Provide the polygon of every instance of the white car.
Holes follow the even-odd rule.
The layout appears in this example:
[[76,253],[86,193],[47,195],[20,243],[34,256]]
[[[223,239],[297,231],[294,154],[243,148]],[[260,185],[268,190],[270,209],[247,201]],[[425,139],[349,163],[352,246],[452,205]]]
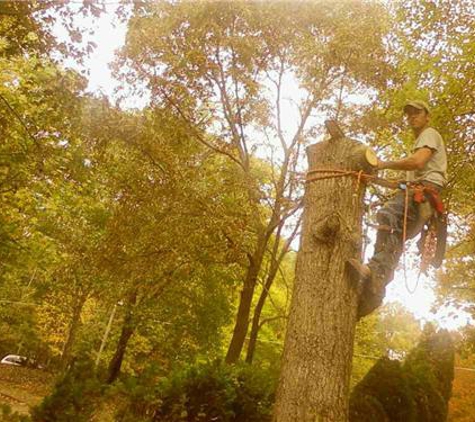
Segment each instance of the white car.
[[9,354],[2,358],[0,362],[2,364],[17,366],[27,366],[28,362],[28,358],[27,357],[11,354]]

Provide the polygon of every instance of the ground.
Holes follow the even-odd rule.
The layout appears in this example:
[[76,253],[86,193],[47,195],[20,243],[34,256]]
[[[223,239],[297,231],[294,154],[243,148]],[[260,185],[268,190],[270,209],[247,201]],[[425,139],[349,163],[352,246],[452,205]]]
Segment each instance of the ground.
[[15,413],[29,414],[29,408],[38,404],[44,396],[48,394],[54,381],[54,377],[46,371],[0,364],[0,403],[9,405]]

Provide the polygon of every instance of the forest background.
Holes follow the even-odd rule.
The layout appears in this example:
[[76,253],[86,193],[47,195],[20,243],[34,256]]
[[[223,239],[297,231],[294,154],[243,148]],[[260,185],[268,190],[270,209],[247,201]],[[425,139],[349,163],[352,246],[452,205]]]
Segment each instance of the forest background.
[[[291,296],[304,186],[305,147],[324,137],[323,119],[336,118],[348,136],[366,143],[384,157],[397,158],[410,152],[412,140],[400,110],[407,99],[424,99],[433,106],[432,122],[445,138],[448,152],[450,180],[446,198],[450,214],[450,243],[445,266],[422,281],[434,288],[435,308],[447,307],[453,314],[474,314],[473,212],[475,185],[474,158],[475,8],[470,1],[409,1],[391,4],[365,1],[315,2],[114,2],[113,11],[127,31],[125,42],[114,58],[113,75],[119,82],[114,96],[87,90],[89,76],[85,64],[101,40],[84,33],[83,22],[97,20],[110,10],[107,2],[38,2],[0,2],[0,285],[0,352],[26,354],[58,374],[75,360],[88,355],[108,383],[143,377],[153,369],[155,376],[165,377],[177,368],[218,359],[231,363],[242,362],[277,375]],[[403,356],[417,343],[422,327],[413,315],[399,304],[390,303],[359,324],[354,360],[354,383],[361,378],[380,355]],[[459,352],[457,366],[474,368],[474,329],[469,325],[454,330]],[[473,397],[455,402],[462,419],[474,413]],[[367,204],[384,199],[384,192],[369,191]],[[413,269],[409,282],[414,285],[418,270]]]

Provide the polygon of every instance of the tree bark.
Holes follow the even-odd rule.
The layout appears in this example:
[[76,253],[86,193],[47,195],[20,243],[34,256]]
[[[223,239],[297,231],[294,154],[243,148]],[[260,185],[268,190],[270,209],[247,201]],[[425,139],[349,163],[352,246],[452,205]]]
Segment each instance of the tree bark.
[[260,242],[256,252],[252,258],[247,273],[243,288],[241,292],[239,305],[232,337],[225,360],[226,364],[231,364],[236,363],[239,359],[242,351],[249,326],[249,319],[254,291],[264,255],[264,251],[265,243]]
[[[274,412],[274,422],[348,422],[349,387],[355,327],[357,320],[358,297],[361,289],[355,280],[351,280],[344,265],[349,258],[358,258],[361,254],[361,227],[364,186],[353,177],[346,176],[310,181],[306,186],[301,245],[297,258],[296,277],[284,349],[281,373]],[[340,137],[310,146],[307,150],[309,169],[336,169],[361,170],[361,156],[365,150],[360,143]],[[372,167],[364,164],[362,169],[369,172]]]
[[71,360],[71,355],[74,343],[76,338],[77,332],[80,326],[80,319],[83,307],[85,302],[87,298],[87,294],[81,294],[77,299],[74,305],[70,323],[68,336],[64,346],[61,358],[61,368],[64,369],[68,366]]
[[121,334],[114,355],[109,363],[107,383],[110,384],[114,382],[117,378],[119,376],[121,367],[128,343],[135,330],[134,321],[134,316],[133,312],[137,301],[137,291],[135,290],[129,295],[124,321],[122,327]]
[[263,288],[260,296],[255,308],[251,326],[251,330],[249,340],[246,357],[246,362],[250,364],[252,362],[257,341],[259,329],[260,317],[266,300],[270,289],[274,280],[274,277],[268,277],[266,283]]

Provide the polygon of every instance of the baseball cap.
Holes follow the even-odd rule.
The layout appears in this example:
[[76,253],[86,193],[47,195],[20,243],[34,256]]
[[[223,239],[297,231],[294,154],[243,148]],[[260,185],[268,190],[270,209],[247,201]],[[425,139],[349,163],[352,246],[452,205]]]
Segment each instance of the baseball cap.
[[421,110],[426,110],[427,113],[430,113],[430,110],[428,105],[425,101],[419,100],[409,100],[411,101],[407,101],[404,107],[404,112],[407,112],[407,110],[410,106],[411,107]]

